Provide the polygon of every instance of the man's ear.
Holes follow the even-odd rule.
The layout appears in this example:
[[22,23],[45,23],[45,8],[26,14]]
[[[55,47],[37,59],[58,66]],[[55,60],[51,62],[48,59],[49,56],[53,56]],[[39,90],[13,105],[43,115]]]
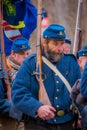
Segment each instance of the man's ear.
[[42,46],[45,47],[46,45],[46,40],[45,39],[41,39]]
[[81,63],[81,59],[77,59],[79,65]]
[[13,57],[15,56],[15,52],[13,51],[12,50],[10,55]]

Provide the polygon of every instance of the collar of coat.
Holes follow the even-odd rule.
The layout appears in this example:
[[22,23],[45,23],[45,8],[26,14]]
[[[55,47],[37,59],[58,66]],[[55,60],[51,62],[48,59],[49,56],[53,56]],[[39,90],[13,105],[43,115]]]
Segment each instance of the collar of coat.
[[10,55],[8,58],[8,62],[12,68],[16,69],[17,70],[20,68],[20,64],[19,66],[18,64]]

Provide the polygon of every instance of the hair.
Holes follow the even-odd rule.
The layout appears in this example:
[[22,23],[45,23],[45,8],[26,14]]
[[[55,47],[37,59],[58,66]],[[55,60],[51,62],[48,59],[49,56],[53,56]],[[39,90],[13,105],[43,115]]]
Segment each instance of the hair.
[[47,44],[49,43],[51,39],[47,38],[45,38],[46,45]]

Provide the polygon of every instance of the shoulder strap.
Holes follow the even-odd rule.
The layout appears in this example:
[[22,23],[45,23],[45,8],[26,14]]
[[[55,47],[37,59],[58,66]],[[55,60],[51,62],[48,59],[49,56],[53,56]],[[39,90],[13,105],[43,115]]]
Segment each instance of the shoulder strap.
[[69,83],[66,79],[60,72],[56,67],[57,66],[54,66],[48,59],[47,61],[47,57],[46,59],[43,55],[42,58],[42,59],[45,64],[54,71],[57,75],[57,76],[61,77],[60,78],[66,86],[70,94],[71,92],[71,87]]

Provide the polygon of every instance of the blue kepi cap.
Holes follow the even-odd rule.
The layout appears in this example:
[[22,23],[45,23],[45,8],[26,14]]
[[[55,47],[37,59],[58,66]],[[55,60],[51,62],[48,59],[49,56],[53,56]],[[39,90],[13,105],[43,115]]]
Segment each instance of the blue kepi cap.
[[84,46],[79,52],[78,50],[77,57],[78,58],[82,56],[87,56],[87,44],[85,45]]
[[12,46],[11,50],[13,50],[17,52],[29,50],[30,48],[30,44],[29,44],[27,39],[25,38],[18,38],[14,40]]
[[48,26],[43,33],[43,38],[47,38],[55,40],[65,40],[66,37],[65,28],[61,25],[56,24],[52,24]]
[[71,41],[68,37],[67,39],[66,37],[65,42],[66,43],[71,45],[72,42]]

